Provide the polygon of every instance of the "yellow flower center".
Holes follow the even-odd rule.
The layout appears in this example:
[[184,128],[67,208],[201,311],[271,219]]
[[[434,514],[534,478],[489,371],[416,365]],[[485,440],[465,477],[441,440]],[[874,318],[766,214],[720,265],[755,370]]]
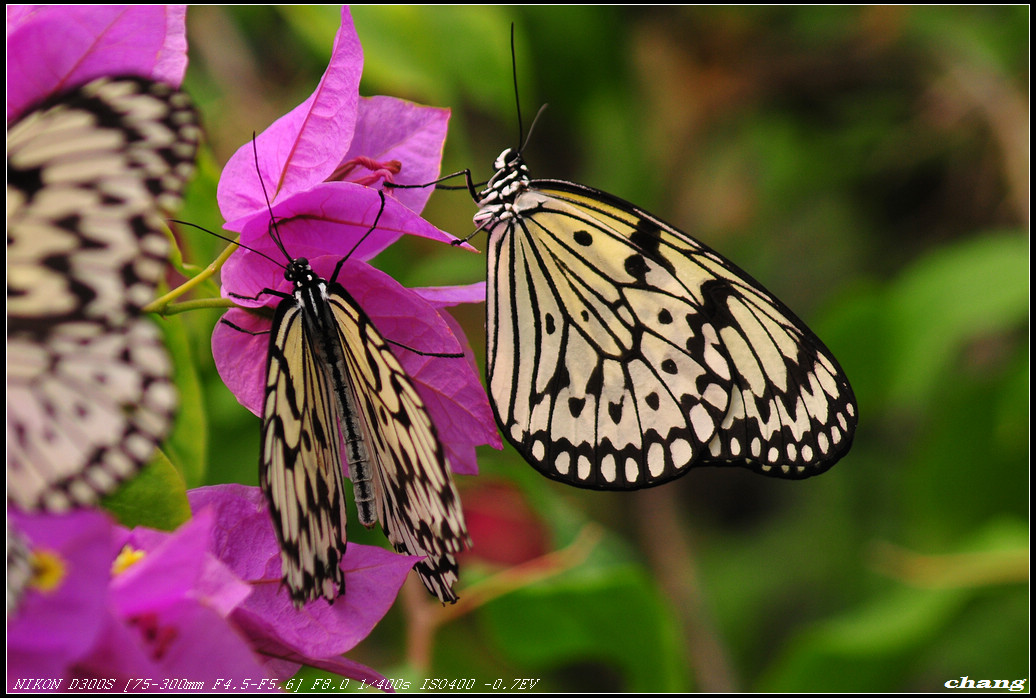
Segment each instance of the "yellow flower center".
[[125,545],[113,563],[112,568],[112,572],[113,576],[124,572],[131,566],[145,557],[146,553],[142,550],[135,549],[128,545]]
[[50,593],[60,586],[67,573],[67,568],[64,560],[58,553],[48,549],[38,548],[31,553],[31,560],[33,575],[29,583],[30,586],[44,593]]

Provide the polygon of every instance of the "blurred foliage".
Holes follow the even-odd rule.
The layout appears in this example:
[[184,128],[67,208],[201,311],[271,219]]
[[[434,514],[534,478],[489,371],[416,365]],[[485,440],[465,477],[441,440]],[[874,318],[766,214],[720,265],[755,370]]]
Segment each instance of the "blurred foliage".
[[[483,541],[563,553],[587,526],[603,527],[604,537],[589,553],[508,568],[476,549],[464,559],[458,607],[401,603],[351,656],[394,678],[476,678],[476,688],[520,678],[540,679],[536,691],[938,691],[947,680],[1028,678],[1028,167],[1028,7],[363,7],[352,10],[366,58],[362,94],[388,94],[453,110],[443,172],[472,168],[476,180],[488,178],[493,157],[519,141],[508,34],[513,22],[527,160],[535,176],[572,179],[637,202],[735,260],[804,317],[838,356],[860,400],[861,421],[853,450],[836,468],[813,480],[784,483],[734,469],[700,469],[668,486],[638,493],[588,493],[545,480],[512,452],[484,449],[480,478],[461,478],[466,508],[479,508],[485,481],[508,488],[527,504],[521,516],[487,523]],[[215,185],[223,162],[252,136],[309,95],[323,71],[339,21],[336,7],[191,7],[188,89],[200,104],[210,142],[181,218],[218,230]],[[259,424],[222,386],[212,366],[208,337],[220,313],[204,310],[165,321],[178,361],[185,408],[170,452],[188,487],[219,482],[257,483]],[[375,261],[407,285],[448,285],[484,278],[484,258],[422,241],[403,241]],[[459,236],[471,232],[474,207],[462,190],[435,193],[424,217]],[[181,229],[187,264],[208,265],[224,242]],[[481,306],[457,310],[481,362],[484,340]],[[414,649],[412,630],[421,613],[441,618],[430,647]]]

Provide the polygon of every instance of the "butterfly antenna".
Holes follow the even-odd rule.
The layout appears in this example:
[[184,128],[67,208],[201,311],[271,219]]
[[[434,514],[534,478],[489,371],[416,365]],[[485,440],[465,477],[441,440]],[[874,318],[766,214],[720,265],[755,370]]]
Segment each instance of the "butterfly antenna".
[[512,73],[517,115],[518,129],[518,145],[519,153],[524,148],[525,140],[520,104],[518,80],[517,75],[515,40],[515,26],[512,21],[511,28]]
[[355,242],[354,244],[342,259],[343,262],[350,257],[361,244],[366,240],[369,235],[375,231],[385,208],[385,195],[382,189],[376,189],[380,197],[380,205],[379,210],[373,223],[360,239]]
[[373,223],[366,232],[338,262],[330,278],[331,282],[336,282],[339,273],[344,263],[377,227],[385,207],[385,195],[383,190],[377,189],[380,199],[380,207]]
[[518,153],[522,154],[526,146],[531,139],[531,135],[535,128],[536,124],[546,108],[547,103],[540,107],[530,127],[528,134],[524,132],[523,122],[520,105],[519,88],[517,73],[515,39],[515,26],[512,21],[511,28],[512,73],[517,115],[519,136],[518,143]]
[[285,265],[281,262],[260,251],[243,244],[239,240],[228,237],[210,230],[200,225],[191,222],[174,219],[168,219],[172,223],[188,226],[209,234],[265,258],[284,269]]
[[[287,259],[292,259],[282,242],[277,223],[272,211],[272,206],[260,168],[256,140],[256,134],[253,130],[253,135],[252,142],[255,166],[260,185],[270,214],[270,220],[269,231],[272,239]],[[278,262],[279,266],[284,265]]]
[[521,148],[519,151],[519,154],[523,154],[525,145],[531,140],[531,136],[541,116],[544,112],[548,106],[546,103],[541,106],[536,115],[530,127],[525,144]]

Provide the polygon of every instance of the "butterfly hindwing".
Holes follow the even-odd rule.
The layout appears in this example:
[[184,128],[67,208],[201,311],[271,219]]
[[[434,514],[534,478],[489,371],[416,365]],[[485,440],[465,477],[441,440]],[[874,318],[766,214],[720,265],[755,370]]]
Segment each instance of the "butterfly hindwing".
[[459,498],[453,483],[444,451],[423,401],[388,344],[361,308],[341,286],[335,284],[330,287],[330,302],[350,369],[360,424],[373,461],[372,476],[377,515],[388,538],[398,552],[426,557],[414,566],[427,588],[443,602],[452,602],[458,599],[452,589],[458,573],[455,555],[469,544]]
[[166,85],[137,77],[102,78],[51,98],[24,113],[8,130],[8,499],[23,509],[57,511],[90,505],[138,471],[168,431],[176,402],[169,360],[156,327],[139,312],[154,295],[169,250],[159,211],[171,209],[179,200],[192,167],[200,132],[195,114],[186,95]]
[[849,449],[857,418],[853,393],[840,367],[821,341],[787,308],[740,269],[688,235],[621,199],[575,183],[527,179],[521,158],[507,152],[497,162],[498,172],[481,196],[479,220],[489,229],[487,310],[488,352],[487,378],[494,408],[504,434],[529,462],[547,476],[582,487],[601,489],[634,489],[668,482],[693,466],[732,463],[782,477],[806,477],[826,470]]

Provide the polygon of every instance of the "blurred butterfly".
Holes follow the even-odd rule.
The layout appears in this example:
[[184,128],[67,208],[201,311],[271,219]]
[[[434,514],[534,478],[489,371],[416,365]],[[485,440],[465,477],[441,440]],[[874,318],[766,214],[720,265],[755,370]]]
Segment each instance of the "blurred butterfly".
[[[286,266],[258,251],[252,251],[285,268],[284,277],[294,286],[291,294],[269,289],[262,292],[282,298],[274,312],[267,362],[263,414],[260,483],[268,501],[280,545],[284,581],[296,606],[321,597],[331,601],[345,593],[345,577],[340,565],[346,549],[346,513],[340,443],[344,441],[360,523],[370,528],[378,521],[397,552],[426,557],[414,566],[428,590],[444,603],[458,600],[453,588],[459,574],[455,554],[470,544],[459,499],[443,448],[424,403],[387,342],[358,303],[336,279],[346,258],[339,261],[329,281],[318,276],[305,258],[292,258],[285,248],[275,221],[271,219],[270,236],[289,262]],[[374,231],[384,209],[384,194],[379,189],[381,208],[367,235]],[[254,334],[224,320],[230,327]]]
[[136,473],[151,457],[170,427],[176,403],[169,359],[156,326],[139,311],[151,299],[164,268],[168,245],[159,211],[176,206],[192,169],[200,130],[188,97],[170,86],[139,77],[104,77],[50,98],[22,114],[7,130],[8,314],[8,501],[25,510],[59,511],[92,504]]
[[777,477],[804,478],[827,470],[850,449],[857,422],[857,406],[849,382],[830,351],[796,315],[745,272],[686,233],[618,197],[582,185],[559,180],[531,180],[520,149],[506,149],[494,163],[495,174],[477,194],[469,172],[463,172],[479,210],[475,216],[476,230],[487,230],[487,383],[496,418],[505,437],[543,475],[578,487],[607,490],[630,490],[658,485],[677,478],[694,466],[734,464]]

